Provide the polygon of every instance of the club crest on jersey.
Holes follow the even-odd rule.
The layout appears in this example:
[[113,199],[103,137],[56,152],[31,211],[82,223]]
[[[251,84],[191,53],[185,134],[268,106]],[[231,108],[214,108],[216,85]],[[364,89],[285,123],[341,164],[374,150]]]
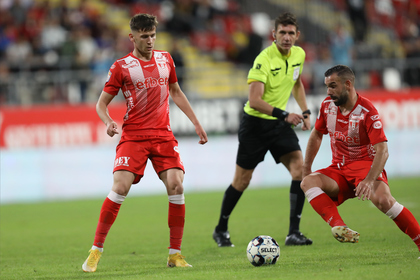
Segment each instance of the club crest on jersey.
[[140,66],[140,63],[136,60],[132,60],[128,63],[121,66],[124,68],[130,68]]
[[120,158],[116,158],[114,164],[114,168],[120,166],[129,166],[128,160],[129,162],[130,157],[118,157]]
[[353,115],[351,116],[349,121],[351,128],[355,128],[359,126],[360,121],[364,119],[365,117],[365,115],[363,113],[359,115]]

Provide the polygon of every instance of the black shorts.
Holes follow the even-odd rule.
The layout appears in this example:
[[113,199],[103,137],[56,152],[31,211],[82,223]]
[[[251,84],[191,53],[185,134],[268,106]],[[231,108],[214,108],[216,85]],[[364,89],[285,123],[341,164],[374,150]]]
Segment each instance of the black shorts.
[[240,123],[238,134],[239,143],[236,164],[245,169],[253,169],[262,161],[269,150],[277,164],[280,162],[280,157],[293,151],[300,150],[299,141],[297,136],[291,125],[283,121],[275,120],[268,120],[248,115],[249,114],[244,113]]

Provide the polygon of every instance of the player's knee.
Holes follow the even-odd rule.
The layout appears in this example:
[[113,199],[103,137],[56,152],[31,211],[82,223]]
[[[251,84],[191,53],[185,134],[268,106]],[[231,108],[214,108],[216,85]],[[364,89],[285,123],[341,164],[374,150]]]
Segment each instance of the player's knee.
[[304,177],[300,185],[303,192],[305,192],[309,190],[311,188],[316,187],[320,187],[319,184],[314,176],[310,175]]
[[300,186],[303,192],[306,192],[310,187],[310,185],[308,181],[309,181],[308,177],[305,177],[301,182]]
[[382,212],[385,213],[392,207],[395,202],[395,199],[391,196],[386,195],[382,195],[376,198],[376,202],[375,204],[378,209]]
[[130,184],[130,186],[121,182],[114,182],[112,189],[112,191],[113,191],[118,194],[123,196],[127,196],[128,193],[131,186]]

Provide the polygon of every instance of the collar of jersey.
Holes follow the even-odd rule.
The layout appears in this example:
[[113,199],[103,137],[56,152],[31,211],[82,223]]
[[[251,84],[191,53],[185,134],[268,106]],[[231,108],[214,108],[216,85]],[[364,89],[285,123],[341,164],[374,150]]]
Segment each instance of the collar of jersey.
[[272,44],[273,49],[274,47],[278,53],[279,57],[280,57],[285,60],[286,59],[290,57],[291,55],[291,51],[292,51],[291,49],[287,55],[283,55],[279,50],[277,47],[276,43],[274,41]]

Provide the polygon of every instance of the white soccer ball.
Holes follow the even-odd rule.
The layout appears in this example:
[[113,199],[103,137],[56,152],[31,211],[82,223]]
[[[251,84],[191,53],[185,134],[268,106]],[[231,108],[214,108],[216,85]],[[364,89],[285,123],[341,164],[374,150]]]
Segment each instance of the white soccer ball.
[[250,241],[247,247],[247,256],[252,265],[256,266],[267,265],[276,263],[279,257],[280,253],[280,248],[276,240],[269,236],[265,235],[261,235],[256,237]]

